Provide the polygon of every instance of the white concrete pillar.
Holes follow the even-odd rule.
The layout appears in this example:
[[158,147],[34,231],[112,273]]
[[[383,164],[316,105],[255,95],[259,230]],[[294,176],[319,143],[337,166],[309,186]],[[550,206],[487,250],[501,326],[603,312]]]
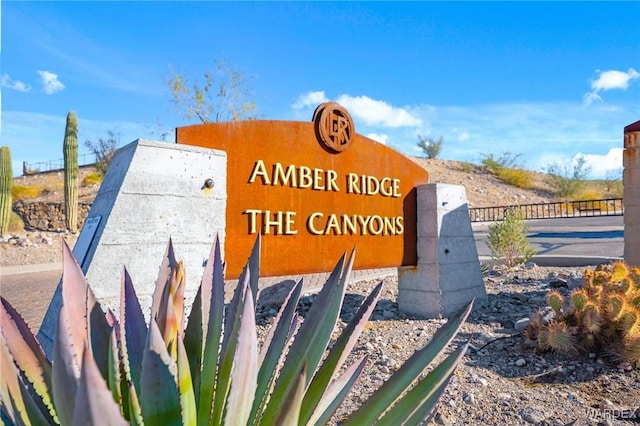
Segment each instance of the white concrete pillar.
[[[183,261],[187,275],[185,298],[188,302],[194,298],[204,270],[204,263],[207,259],[217,234],[224,248],[226,217],[226,153],[222,151],[171,143],[137,140],[119,149],[114,156],[74,248],[73,253],[79,262],[96,297],[103,309],[110,308],[118,313],[121,279],[124,266],[128,270],[146,315],[150,315],[151,299],[168,241],[171,237],[177,259]],[[49,306],[38,335],[47,353],[51,350],[61,298],[59,287]],[[205,179],[213,179],[213,186],[205,185]]]
[[624,259],[626,263],[635,266],[640,266],[640,120],[624,128],[623,178],[624,238]]
[[449,317],[475,298],[476,304],[482,304],[486,299],[486,292],[468,211],[468,205],[464,187],[459,185],[439,184],[428,184],[417,187],[417,245],[418,265],[398,268],[398,303],[400,311],[422,318],[434,318]]

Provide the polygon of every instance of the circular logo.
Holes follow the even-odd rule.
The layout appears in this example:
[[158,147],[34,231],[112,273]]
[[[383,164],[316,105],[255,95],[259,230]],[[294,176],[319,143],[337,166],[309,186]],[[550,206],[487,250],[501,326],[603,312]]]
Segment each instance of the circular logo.
[[318,106],[314,113],[313,119],[317,135],[319,139],[330,151],[337,152],[341,152],[347,149],[351,146],[353,136],[355,132],[353,121],[346,109],[337,103],[333,102],[327,102]]

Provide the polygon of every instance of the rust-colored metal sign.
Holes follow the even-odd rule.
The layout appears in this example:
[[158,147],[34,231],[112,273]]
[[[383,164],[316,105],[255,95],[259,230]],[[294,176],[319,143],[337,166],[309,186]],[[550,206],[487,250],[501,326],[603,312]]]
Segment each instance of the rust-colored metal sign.
[[206,124],[176,128],[176,139],[178,143],[227,151],[227,210],[225,240],[225,259],[227,263],[227,278],[235,278],[240,274],[258,232],[262,233],[261,276],[272,276],[330,271],[341,254],[357,247],[355,269],[416,265],[417,261],[416,239],[416,185],[428,183],[428,172],[399,152],[356,133],[350,115],[339,104],[327,103],[317,108],[313,122],[271,121],[258,120]]

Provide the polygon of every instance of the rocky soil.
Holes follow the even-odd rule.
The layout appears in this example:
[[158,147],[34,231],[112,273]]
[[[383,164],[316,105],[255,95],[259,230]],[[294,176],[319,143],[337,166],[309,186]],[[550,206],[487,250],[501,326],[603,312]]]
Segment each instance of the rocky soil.
[[[484,275],[488,299],[484,305],[477,305],[454,343],[454,347],[469,339],[471,345],[442,398],[433,424],[444,425],[625,425],[640,424],[640,371],[618,363],[604,353],[594,352],[571,357],[550,353],[537,353],[527,342],[522,332],[528,317],[546,305],[545,296],[551,287],[567,292],[578,283],[585,268],[552,268],[529,265],[518,269],[508,270],[495,267]],[[352,356],[370,355],[361,379],[333,422],[339,424],[340,419],[353,410],[376,389],[417,349],[427,343],[435,331],[447,319],[423,320],[408,317],[398,311],[396,277],[384,278],[384,288],[373,316]],[[418,159],[430,171],[431,181],[465,185],[470,205],[476,207],[500,204],[543,202],[551,199],[542,186],[532,192],[505,185],[481,169],[465,172],[463,163]],[[62,239],[72,246],[78,236],[62,232],[27,232],[7,237],[0,241],[0,266],[60,262]],[[380,280],[351,283],[338,329],[343,327],[363,299]],[[275,306],[262,305],[259,314],[262,326],[268,328]],[[301,303],[302,310],[312,302],[314,295],[308,295]]]

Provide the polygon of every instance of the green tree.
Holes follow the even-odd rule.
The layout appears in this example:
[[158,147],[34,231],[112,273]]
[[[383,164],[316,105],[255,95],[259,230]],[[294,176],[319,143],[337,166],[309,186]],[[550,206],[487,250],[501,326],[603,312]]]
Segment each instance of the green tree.
[[108,131],[107,138],[99,138],[96,142],[89,140],[85,140],[85,146],[88,147],[95,156],[96,161],[95,166],[99,173],[104,176],[113,157],[120,143],[120,136],[112,131]]
[[547,167],[547,174],[544,181],[549,185],[556,196],[563,198],[567,198],[573,196],[584,186],[586,178],[590,172],[591,168],[586,163],[584,156],[577,156],[574,160],[561,163],[556,162],[551,164]]
[[421,136],[419,134],[418,139],[417,146],[422,149],[427,158],[434,159],[438,157],[441,151],[442,147],[444,141],[441,135],[436,142],[433,138]]
[[184,118],[189,119],[198,118],[202,123],[226,121],[234,121],[255,118],[256,103],[251,99],[252,93],[249,83],[250,78],[240,69],[230,65],[224,60],[216,60],[216,70],[205,71],[203,80],[197,79],[191,79],[188,75],[179,73],[171,73],[168,83],[171,101],[178,112],[182,114]]

